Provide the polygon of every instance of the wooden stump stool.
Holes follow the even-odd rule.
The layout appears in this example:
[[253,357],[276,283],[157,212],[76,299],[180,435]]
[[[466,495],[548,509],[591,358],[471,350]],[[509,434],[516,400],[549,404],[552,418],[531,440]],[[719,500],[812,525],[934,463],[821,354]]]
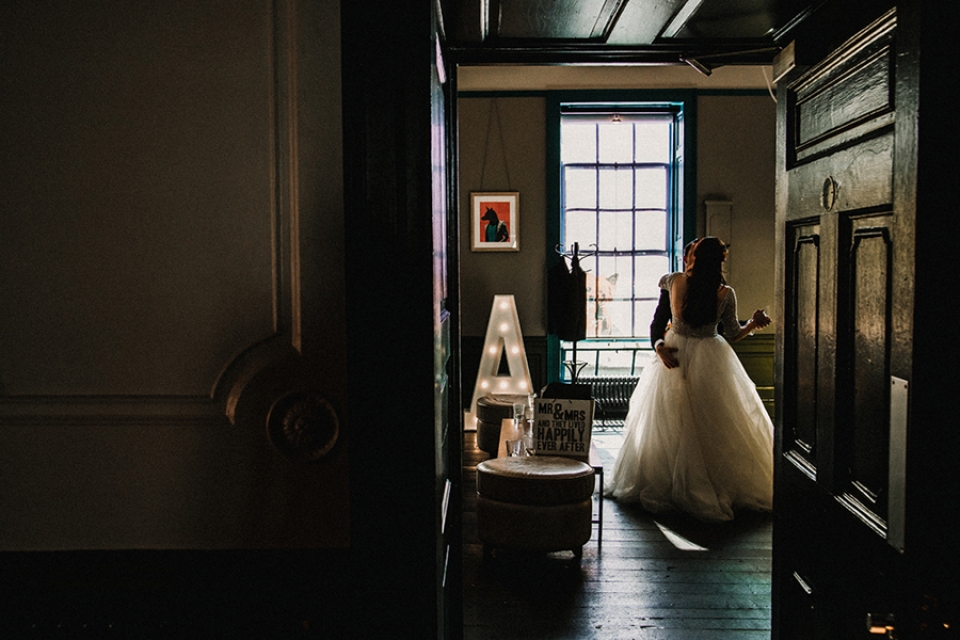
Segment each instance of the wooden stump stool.
[[497,449],[499,445],[501,424],[504,418],[513,418],[513,403],[518,402],[528,402],[527,396],[521,395],[501,394],[503,395],[488,395],[478,398],[476,407],[477,429],[477,447],[494,457],[498,455]]
[[592,531],[592,496],[595,486],[594,469],[587,463],[567,458],[551,456],[520,456],[497,458],[481,462],[477,468],[477,518],[478,534],[484,548],[484,557],[489,558],[494,548],[501,547],[549,551],[572,550],[578,562],[582,557],[582,547],[590,539]]

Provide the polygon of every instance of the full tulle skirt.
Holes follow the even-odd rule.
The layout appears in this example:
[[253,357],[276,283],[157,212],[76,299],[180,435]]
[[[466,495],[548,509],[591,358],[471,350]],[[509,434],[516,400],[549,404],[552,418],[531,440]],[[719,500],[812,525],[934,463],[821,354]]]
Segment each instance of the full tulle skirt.
[[622,502],[637,502],[651,512],[682,511],[708,521],[730,521],[737,509],[768,510],[772,508],[773,474],[773,426],[753,383],[726,339],[719,336],[703,338],[686,337],[669,331],[665,343],[677,348],[679,368],[667,369],[655,356],[643,370],[632,395],[624,429],[624,440],[604,493]]

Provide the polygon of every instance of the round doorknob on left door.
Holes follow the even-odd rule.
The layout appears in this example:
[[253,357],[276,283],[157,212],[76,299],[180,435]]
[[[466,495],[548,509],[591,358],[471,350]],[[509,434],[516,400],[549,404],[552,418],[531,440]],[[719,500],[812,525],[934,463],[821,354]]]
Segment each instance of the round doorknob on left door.
[[298,391],[289,393],[275,402],[270,409],[267,419],[267,429],[270,440],[274,447],[287,457],[295,461],[310,463],[321,459],[333,449],[339,437],[340,425],[336,411],[328,401],[315,391]]

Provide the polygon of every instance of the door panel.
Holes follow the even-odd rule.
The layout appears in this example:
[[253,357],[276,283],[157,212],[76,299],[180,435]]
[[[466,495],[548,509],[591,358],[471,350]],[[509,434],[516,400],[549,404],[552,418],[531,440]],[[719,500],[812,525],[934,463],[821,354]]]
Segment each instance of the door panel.
[[817,458],[817,429],[818,313],[820,289],[819,278],[820,244],[819,223],[791,224],[788,233],[790,250],[787,271],[793,293],[790,310],[786,351],[791,365],[783,424],[785,432],[784,445],[785,454],[810,476],[815,479]]
[[860,141],[893,123],[895,106],[893,89],[894,85],[895,53],[893,38],[896,26],[895,20],[887,20],[872,26],[870,30],[856,35],[843,46],[845,50],[841,55],[835,56],[815,73],[794,84],[792,88],[792,120],[795,124],[792,153],[795,160],[802,161],[833,152],[852,142]]
[[893,217],[888,213],[880,216],[858,217],[852,221],[849,255],[850,306],[847,315],[849,343],[841,350],[849,355],[849,386],[844,389],[852,401],[841,407],[846,414],[838,424],[838,438],[842,443],[842,453],[836,462],[842,467],[846,486],[839,491],[840,501],[885,537],[888,491],[889,430],[889,389],[891,318],[892,237],[889,227],[880,225]]

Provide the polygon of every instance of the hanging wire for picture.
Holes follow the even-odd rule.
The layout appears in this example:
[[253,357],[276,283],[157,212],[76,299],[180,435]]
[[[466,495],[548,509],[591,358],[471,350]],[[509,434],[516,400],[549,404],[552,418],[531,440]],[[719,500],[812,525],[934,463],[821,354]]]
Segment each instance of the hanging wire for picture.
[[511,184],[502,128],[499,111],[498,101],[495,97],[491,103],[488,119],[484,146],[481,164],[480,191],[484,191],[484,182],[486,166],[493,120],[496,116],[496,126],[499,139],[505,177],[506,179],[506,191],[511,191]]

